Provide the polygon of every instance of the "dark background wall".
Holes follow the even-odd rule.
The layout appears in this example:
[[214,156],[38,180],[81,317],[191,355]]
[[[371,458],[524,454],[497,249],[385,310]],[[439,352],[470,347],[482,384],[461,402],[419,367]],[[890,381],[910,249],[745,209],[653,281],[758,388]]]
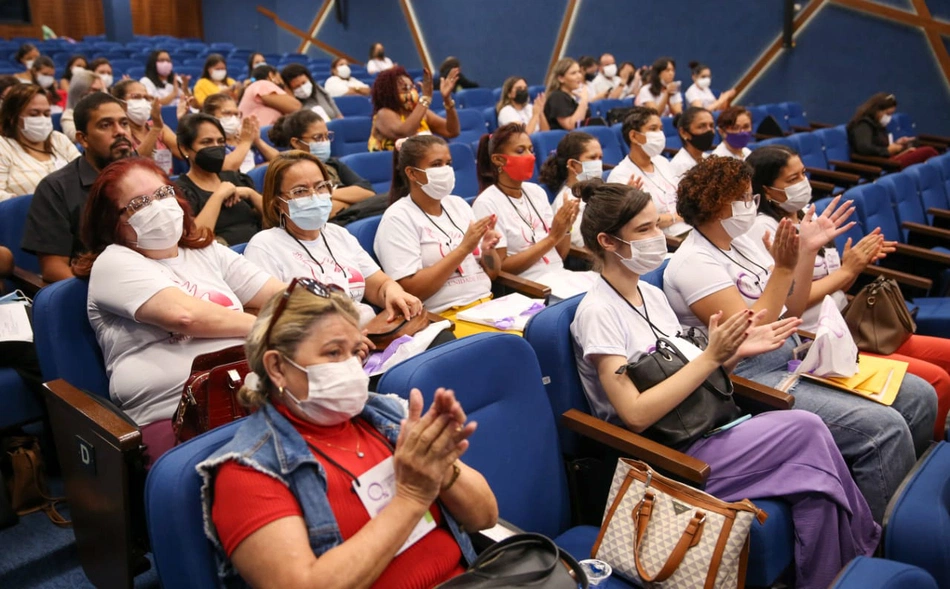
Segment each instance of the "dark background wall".
[[[926,124],[926,131],[950,135],[950,87],[922,30],[830,3],[822,7],[796,38],[796,48],[783,52],[746,92],[741,101],[750,104],[793,100],[803,104],[810,118],[834,123],[846,121],[859,103],[876,90],[896,93],[902,109]],[[737,82],[781,31],[781,0],[649,0],[581,0],[572,32],[564,50],[567,55],[613,53],[619,61],[632,59],[638,66],[666,54],[676,59],[679,79],[689,85],[688,61],[701,60],[712,67],[714,89],[725,89]],[[412,0],[420,29],[435,65],[448,55],[460,57],[467,76],[486,86],[498,86],[510,74],[526,76],[531,84],[542,84],[568,0]],[[297,51],[301,41],[255,11],[257,5],[265,6],[299,28],[308,31],[322,2],[313,0],[201,0],[205,41],[228,41],[265,51]],[[319,39],[364,61],[371,41],[382,41],[393,60],[412,68],[422,66],[398,0],[348,0],[349,16],[346,25],[337,21],[333,8],[317,34]],[[950,22],[950,0],[926,0],[935,18]],[[911,12],[911,0],[875,0],[879,3]],[[324,55],[320,50],[310,49],[312,55]],[[944,45],[950,48],[950,39],[943,37]]]

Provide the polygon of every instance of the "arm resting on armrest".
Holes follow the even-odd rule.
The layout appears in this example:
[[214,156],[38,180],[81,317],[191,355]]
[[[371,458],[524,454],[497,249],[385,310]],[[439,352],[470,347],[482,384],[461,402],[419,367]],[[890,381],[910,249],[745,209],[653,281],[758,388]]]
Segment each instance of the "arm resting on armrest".
[[783,410],[791,409],[794,404],[794,396],[736,375],[730,375],[735,391],[735,395],[739,397],[735,400],[742,408],[754,412],[758,412],[778,409]]
[[493,286],[498,286],[504,289],[520,293],[531,298],[538,298],[547,300],[551,293],[550,287],[525,279],[519,276],[502,271],[493,282]]
[[33,298],[39,289],[43,288],[47,284],[38,274],[31,272],[19,267],[14,267],[13,273],[11,277],[12,282],[29,297]]
[[603,444],[618,451],[648,463],[652,466],[670,473],[684,480],[700,485],[704,484],[710,473],[709,465],[700,460],[679,452],[618,426],[609,423],[572,408],[562,415],[562,424],[570,430]]

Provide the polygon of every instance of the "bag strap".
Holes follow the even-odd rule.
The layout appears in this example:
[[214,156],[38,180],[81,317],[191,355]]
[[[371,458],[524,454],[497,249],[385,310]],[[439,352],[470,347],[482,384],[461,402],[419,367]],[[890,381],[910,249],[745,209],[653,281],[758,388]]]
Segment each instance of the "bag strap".
[[639,310],[628,300],[621,294],[617,288],[613,285],[601,274],[601,279],[638,315],[647,322],[657,340],[670,337],[654,325],[650,319],[646,303],[638,283],[637,290],[643,304],[643,313]]
[[43,511],[54,525],[61,527],[71,527],[73,523],[60,514],[56,508],[56,505],[65,501],[64,497],[54,497],[47,494],[43,489],[40,483],[40,478],[42,474],[38,465],[34,457],[34,452],[39,452],[38,448],[34,446],[30,446],[24,443],[15,448],[11,453],[11,455],[15,453],[20,455],[28,461],[31,474],[31,478],[35,492],[46,502],[44,504],[30,509],[24,509],[18,510],[17,514],[22,516],[41,511]]
[[698,544],[701,538],[706,516],[698,510],[690,521],[666,562],[657,574],[651,577],[646,572],[641,562],[640,553],[643,541],[652,513],[655,497],[653,493],[647,492],[641,500],[633,514],[634,524],[637,530],[636,541],[634,545],[634,559],[638,574],[643,581],[647,583],[662,582],[669,578],[678,568],[685,556],[688,549]]
[[[525,533],[509,537],[495,544],[481,554],[472,566],[472,571],[486,581],[479,587],[509,587],[533,582],[549,578],[554,572],[560,560],[559,556],[560,550],[553,541],[542,535]],[[480,568],[496,559],[507,549],[521,547],[527,547],[532,545],[542,545],[547,553],[552,555],[552,562],[544,568],[523,573],[495,575],[488,573]]]

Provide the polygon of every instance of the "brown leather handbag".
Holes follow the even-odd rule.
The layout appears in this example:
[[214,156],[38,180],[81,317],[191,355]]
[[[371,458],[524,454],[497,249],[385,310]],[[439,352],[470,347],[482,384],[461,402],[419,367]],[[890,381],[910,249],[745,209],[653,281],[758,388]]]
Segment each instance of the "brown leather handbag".
[[380,313],[366,324],[367,336],[373,343],[378,351],[382,351],[394,340],[405,335],[413,335],[430,325],[430,314],[424,310],[409,320],[397,316],[395,321],[390,322],[386,320],[387,312]]
[[39,511],[43,511],[53,524],[62,527],[71,527],[71,522],[59,513],[56,506],[64,501],[63,497],[52,497],[47,484],[45,468],[39,441],[35,436],[12,436],[5,441],[5,448],[12,470],[12,478],[9,489],[12,509],[21,516]]
[[177,445],[211,429],[234,421],[249,414],[248,410],[239,403],[237,395],[249,370],[242,344],[196,357],[193,363],[191,375],[185,383],[179,405],[173,418],[173,427]]
[[907,307],[896,280],[878,277],[875,281],[861,289],[845,308],[842,313],[859,350],[886,355],[894,353],[916,331],[916,325]]

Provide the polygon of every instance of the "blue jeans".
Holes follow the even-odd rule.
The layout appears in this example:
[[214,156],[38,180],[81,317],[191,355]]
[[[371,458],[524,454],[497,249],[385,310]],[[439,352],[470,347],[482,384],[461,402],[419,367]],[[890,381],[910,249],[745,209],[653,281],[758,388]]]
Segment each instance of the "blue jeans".
[[[795,408],[817,414],[829,429],[858,486],[868,503],[875,520],[881,523],[887,503],[915,462],[917,456],[929,446],[936,416],[937,400],[935,390],[925,381],[908,373],[892,406],[887,406],[827,387],[800,380],[790,393],[795,397]],[[777,386],[787,375],[787,362],[792,359],[792,350],[798,342],[790,337],[781,348],[770,353],[744,359],[735,369],[735,374],[768,386]]]

